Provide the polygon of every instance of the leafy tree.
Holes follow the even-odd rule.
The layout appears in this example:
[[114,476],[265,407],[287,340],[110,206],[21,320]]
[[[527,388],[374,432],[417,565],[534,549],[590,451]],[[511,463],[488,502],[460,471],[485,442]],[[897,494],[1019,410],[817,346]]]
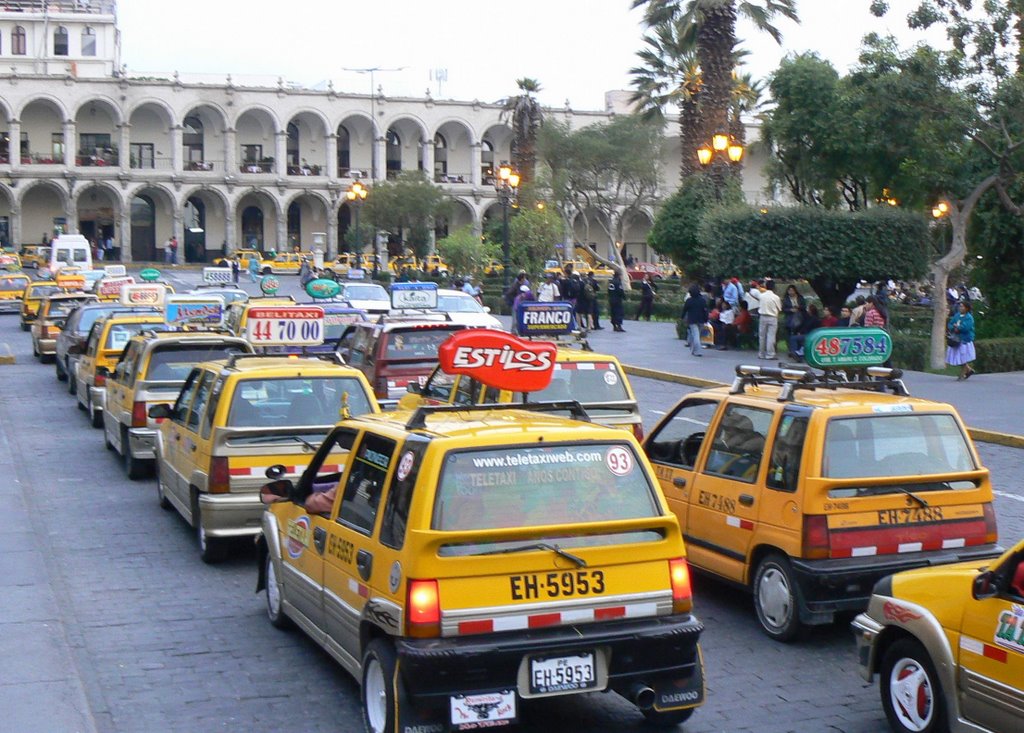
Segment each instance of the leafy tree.
[[395,182],[383,182],[376,185],[364,204],[363,216],[377,228],[398,236],[403,236],[405,244],[411,248],[417,257],[425,257],[430,251],[430,234],[435,219],[449,210],[450,200],[446,194],[430,182],[422,171],[404,171]]
[[343,239],[343,243],[346,251],[361,253],[372,249],[375,242],[376,230],[374,226],[361,220],[358,229],[358,233],[354,224],[350,225],[345,232]]
[[529,273],[536,274],[542,271],[544,261],[552,257],[555,250],[555,245],[562,240],[564,232],[563,222],[558,213],[547,208],[543,209],[533,207],[519,209],[519,213],[509,220],[510,259],[514,266],[524,269]]
[[490,259],[498,256],[499,248],[494,244],[473,233],[472,228],[467,226],[456,230],[437,242],[436,246],[438,252],[446,262],[453,274],[466,275],[476,274],[485,266]]
[[[698,234],[699,225],[706,212],[716,206],[717,200],[714,182],[708,176],[699,175],[684,179],[678,191],[666,200],[659,211],[646,240],[655,251],[668,256],[678,265],[694,276],[700,276],[704,269]],[[726,203],[737,204],[742,203],[742,192],[736,184],[726,187]]]
[[512,161],[520,176],[521,184],[529,183],[536,177],[536,146],[538,134],[543,123],[543,111],[538,100],[533,96],[543,88],[537,80],[530,78],[522,78],[515,81],[521,93],[504,100],[502,116],[510,119],[512,131]]

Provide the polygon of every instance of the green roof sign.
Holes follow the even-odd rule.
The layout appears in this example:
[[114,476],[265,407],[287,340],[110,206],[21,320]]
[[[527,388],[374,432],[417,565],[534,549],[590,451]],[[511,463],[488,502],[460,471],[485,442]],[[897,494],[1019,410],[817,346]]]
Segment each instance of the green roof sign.
[[161,272],[155,268],[146,268],[141,270],[139,274],[140,279],[147,282],[156,281],[161,277]]
[[804,357],[809,366],[825,369],[854,368],[881,365],[892,356],[892,340],[889,334],[881,328],[872,328],[848,327],[846,328],[824,328],[814,330],[807,336],[804,347]]
[[340,288],[339,284],[332,280],[325,278],[318,278],[308,282],[305,288],[308,295],[315,299],[326,299],[333,298],[338,295]]
[[264,275],[259,281],[259,286],[263,294],[269,296],[275,295],[278,291],[280,287],[280,281],[275,275]]

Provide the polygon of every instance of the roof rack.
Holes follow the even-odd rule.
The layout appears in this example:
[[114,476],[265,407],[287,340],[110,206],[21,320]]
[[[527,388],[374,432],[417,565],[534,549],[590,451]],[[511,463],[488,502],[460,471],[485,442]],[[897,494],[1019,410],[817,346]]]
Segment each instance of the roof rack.
[[559,348],[578,349],[582,351],[589,352],[593,351],[588,339],[589,331],[578,329],[566,334],[561,334],[553,337],[541,334],[535,335],[527,335],[520,337],[526,340],[531,341],[537,340],[548,341],[555,344]]
[[847,370],[829,369],[819,373],[804,365],[782,364],[777,367],[738,364],[735,369],[737,375],[730,389],[730,394],[743,394],[746,386],[771,385],[782,386],[777,400],[783,402],[794,401],[796,390],[803,389],[809,390],[824,389],[834,390],[840,388],[879,392],[884,392],[889,389],[898,396],[910,396],[902,378],[902,370],[878,366],[871,366],[853,371]]
[[320,360],[341,365],[345,365],[343,359],[335,352],[331,353],[311,354],[271,353],[235,353],[228,355],[227,360],[226,368],[235,368],[237,362],[242,359],[262,359],[267,358],[290,359],[307,358]]
[[486,403],[475,405],[425,405],[418,407],[405,425],[406,430],[424,429],[426,425],[426,418],[431,415],[441,413],[450,413],[476,411],[519,410],[542,412],[569,410],[574,419],[590,423],[590,416],[578,401],[572,400],[561,401],[546,401],[527,403]]
[[386,313],[381,313],[377,321],[379,323],[387,323],[405,321],[428,321],[440,323],[452,322],[450,314],[444,311],[438,311],[422,309],[407,309],[392,309]]

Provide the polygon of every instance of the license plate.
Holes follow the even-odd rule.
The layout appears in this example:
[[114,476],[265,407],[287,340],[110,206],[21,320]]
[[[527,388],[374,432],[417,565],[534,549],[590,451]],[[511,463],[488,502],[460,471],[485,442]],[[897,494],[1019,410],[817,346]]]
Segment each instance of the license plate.
[[541,658],[530,658],[530,694],[543,694],[584,690],[596,687],[597,679],[594,654],[592,652],[573,656]]
[[516,719],[516,695],[514,690],[503,690],[498,692],[463,696],[452,696],[450,700],[451,722],[452,728],[458,731],[511,725]]

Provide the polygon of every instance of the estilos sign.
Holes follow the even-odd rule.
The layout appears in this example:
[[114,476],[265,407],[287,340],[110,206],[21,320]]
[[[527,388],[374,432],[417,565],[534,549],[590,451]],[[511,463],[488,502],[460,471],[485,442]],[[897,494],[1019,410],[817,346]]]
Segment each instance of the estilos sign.
[[525,341],[505,332],[483,329],[472,329],[456,332],[440,346],[438,351],[440,368],[446,373],[467,375],[488,386],[515,392],[532,392],[542,390],[550,384],[556,359],[556,346],[549,342]]

